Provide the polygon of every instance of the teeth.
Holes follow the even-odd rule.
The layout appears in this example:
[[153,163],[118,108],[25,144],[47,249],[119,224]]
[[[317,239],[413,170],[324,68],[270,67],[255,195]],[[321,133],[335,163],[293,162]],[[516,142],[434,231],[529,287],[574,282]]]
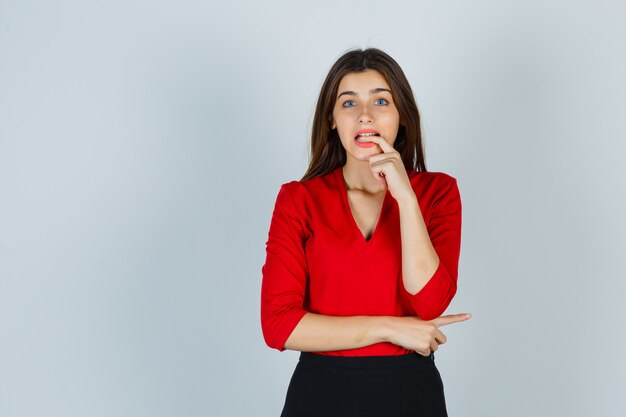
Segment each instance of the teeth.
[[356,140],[359,141],[361,140],[358,140],[362,137],[374,136],[378,136],[378,134],[374,133],[363,133],[358,135],[357,134]]

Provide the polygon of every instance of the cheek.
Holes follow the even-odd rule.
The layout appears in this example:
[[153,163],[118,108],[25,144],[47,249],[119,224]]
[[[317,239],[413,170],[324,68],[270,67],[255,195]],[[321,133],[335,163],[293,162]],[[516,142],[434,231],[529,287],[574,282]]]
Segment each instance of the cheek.
[[379,116],[383,119],[388,123],[393,124],[398,124],[399,126],[399,114],[395,112],[386,112],[384,113]]
[[339,129],[340,129],[344,119],[344,117],[340,112],[334,111],[333,110],[332,117],[332,118],[338,130]]
[[354,118],[344,112],[342,112],[333,116],[337,129],[339,133],[348,132],[352,131],[354,127]]

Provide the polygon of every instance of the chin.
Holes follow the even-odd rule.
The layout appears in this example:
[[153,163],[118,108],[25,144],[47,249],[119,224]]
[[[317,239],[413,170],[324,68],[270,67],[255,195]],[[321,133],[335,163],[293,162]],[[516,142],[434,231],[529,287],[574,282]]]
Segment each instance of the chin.
[[364,150],[362,149],[355,150],[354,152],[351,152],[351,156],[356,160],[361,161],[365,161],[367,162],[371,156],[375,155],[380,153],[380,151],[376,150],[376,147],[372,147],[372,148]]

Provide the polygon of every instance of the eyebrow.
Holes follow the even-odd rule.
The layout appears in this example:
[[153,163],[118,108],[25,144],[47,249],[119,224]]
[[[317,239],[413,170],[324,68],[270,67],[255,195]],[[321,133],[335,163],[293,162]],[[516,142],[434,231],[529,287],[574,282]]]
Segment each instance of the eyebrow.
[[[391,93],[391,91],[389,89],[380,87],[379,88],[375,88],[369,91],[370,96],[371,95],[380,92],[385,91]],[[358,96],[358,93],[357,93],[353,91],[344,91],[337,96],[337,100],[343,95],[351,95]]]

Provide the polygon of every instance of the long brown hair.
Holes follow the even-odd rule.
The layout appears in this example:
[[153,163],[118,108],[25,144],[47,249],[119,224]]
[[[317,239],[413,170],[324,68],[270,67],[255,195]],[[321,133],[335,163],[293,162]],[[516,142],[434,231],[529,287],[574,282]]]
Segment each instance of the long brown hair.
[[393,98],[400,116],[400,126],[393,146],[400,154],[406,170],[426,171],[419,113],[411,88],[405,75],[398,63],[391,57],[380,49],[373,48],[351,50],[343,54],[332,66],[321,88],[317,103],[312,127],[311,154],[309,166],[301,181],[307,179],[323,175],[346,163],[346,152],[341,143],[336,129],[331,129],[332,114],[340,81],[346,74],[354,72],[362,72],[369,69],[378,71],[385,79],[390,86]]

